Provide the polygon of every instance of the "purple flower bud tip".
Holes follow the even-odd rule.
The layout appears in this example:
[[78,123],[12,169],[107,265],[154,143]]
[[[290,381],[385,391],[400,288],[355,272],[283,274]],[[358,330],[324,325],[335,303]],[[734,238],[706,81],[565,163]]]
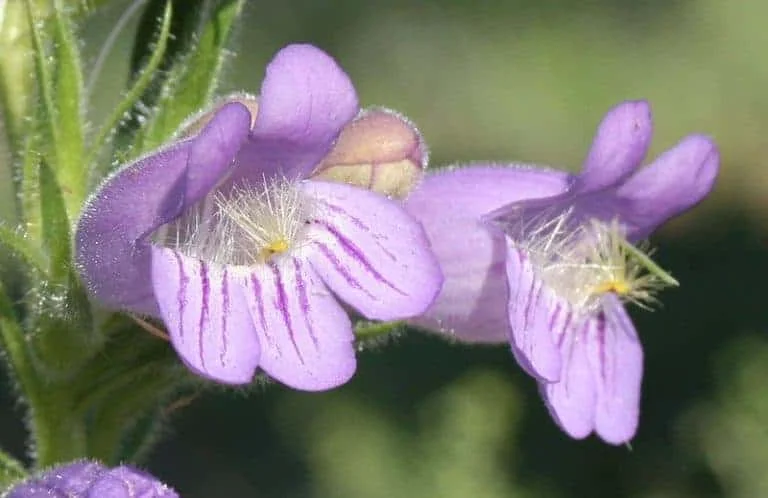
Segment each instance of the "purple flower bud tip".
[[95,462],[79,461],[55,467],[44,471],[40,474],[16,485],[4,495],[8,498],[147,498],[178,498],[179,494],[147,473],[129,466],[109,468]]

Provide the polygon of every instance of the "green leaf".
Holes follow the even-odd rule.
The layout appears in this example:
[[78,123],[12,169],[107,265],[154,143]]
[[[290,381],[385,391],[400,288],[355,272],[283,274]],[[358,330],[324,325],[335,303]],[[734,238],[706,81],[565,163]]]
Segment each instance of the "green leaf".
[[[32,0],[26,0],[29,25],[31,35],[37,90],[40,106],[35,116],[36,125],[32,131],[41,134],[42,153],[55,171],[65,197],[65,207],[71,219],[76,218],[85,195],[85,170],[83,154],[83,126],[81,112],[81,97],[82,89],[81,66],[72,24],[61,11],[59,0],[55,0],[55,14],[46,22],[36,17]],[[52,40],[52,46],[46,40]]]
[[20,190],[21,218],[24,224],[24,229],[33,240],[39,240],[41,236],[41,216],[39,187],[40,183],[39,175],[40,155],[37,149],[37,144],[40,139],[36,133],[29,133],[25,138],[19,167],[20,175],[19,185]]
[[15,159],[22,157],[22,150],[24,146],[24,137],[29,126],[29,111],[34,94],[33,71],[31,52],[31,41],[28,27],[26,7],[22,2],[6,2],[2,2],[3,13],[0,25],[0,92],[0,110],[4,128],[12,154]]
[[186,56],[175,65],[161,92],[160,101],[154,114],[148,124],[142,146],[144,150],[150,150],[160,145],[174,134],[185,119],[209,105],[214,93],[226,54],[226,48],[234,23],[242,9],[245,0],[216,1],[209,18],[197,42]]
[[[139,101],[133,106],[127,118],[121,121],[115,140],[115,157],[119,163],[131,156],[139,156],[143,150],[137,142],[137,134],[144,125],[153,107],[157,104],[162,88],[174,65],[178,61],[188,52],[196,34],[201,28],[208,0],[150,0],[141,17],[132,52],[130,81],[135,82],[149,75],[150,80],[140,97]],[[169,9],[173,12],[170,22],[170,35],[160,62],[154,71],[148,73],[145,69],[157,52],[150,40],[156,39],[156,33],[161,32],[168,21],[166,14]]]
[[53,171],[45,162],[41,162],[39,173],[39,185],[41,212],[42,232],[43,243],[47,253],[49,263],[48,274],[53,282],[64,282],[69,274],[71,266],[71,254],[70,225],[64,205],[63,195]]
[[84,161],[84,127],[82,113],[82,96],[83,90],[82,67],[73,24],[66,15],[61,0],[54,0],[54,13],[51,19],[53,44],[53,97],[56,108],[53,115],[56,121],[58,143],[54,143],[56,160],[55,171],[64,194],[67,212],[72,220],[76,218],[86,194],[86,165]]
[[172,2],[166,2],[159,34],[155,43],[153,52],[126,95],[102,126],[92,144],[91,153],[87,162],[90,166],[90,187],[94,188],[109,171],[110,161],[103,162],[108,167],[101,167],[99,162],[101,149],[114,134],[118,132],[126,115],[133,115],[128,112],[137,106],[139,100],[152,82],[162,62],[165,55],[170,37],[172,10]]

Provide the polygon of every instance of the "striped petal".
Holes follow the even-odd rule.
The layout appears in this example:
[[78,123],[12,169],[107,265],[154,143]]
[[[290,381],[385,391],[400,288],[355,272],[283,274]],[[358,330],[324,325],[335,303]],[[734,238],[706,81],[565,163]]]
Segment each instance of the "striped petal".
[[75,235],[76,259],[82,279],[92,294],[105,306],[156,315],[157,311],[149,278],[151,255],[149,237],[157,228],[179,217],[188,208],[207,195],[227,172],[237,151],[249,132],[250,115],[245,107],[238,103],[229,103],[219,109],[198,135],[149,154],[126,166],[109,177],[87,202],[80,217]]
[[613,444],[622,444],[630,440],[634,435],[638,425],[640,396],[643,367],[643,352],[634,328],[621,302],[615,296],[611,295],[604,298],[603,313],[594,318],[596,325],[594,329],[595,335],[590,337],[587,344],[587,354],[594,376],[597,395],[595,419],[595,430],[602,439]]
[[566,304],[560,302],[535,274],[533,266],[524,252],[512,246],[508,239],[507,246],[506,268],[510,292],[508,304],[508,310],[511,329],[510,342],[519,364],[530,374],[541,380],[552,382],[559,381],[561,372],[561,355],[553,339],[557,332],[568,328],[571,320],[571,312]]
[[540,382],[541,389],[550,412],[560,427],[570,436],[577,439],[582,439],[589,435],[594,429],[596,393],[592,371],[585,341],[588,336],[595,334],[596,321],[587,319],[576,326],[571,325],[557,338],[562,356],[562,367],[560,381],[551,383]]
[[692,135],[685,138],[672,148],[663,153],[651,164],[637,173],[617,189],[611,200],[603,209],[609,209],[615,206],[615,210],[629,229],[628,236],[633,240],[639,240],[646,237],[667,220],[691,208],[707,196],[712,189],[719,170],[719,152],[713,141],[707,137],[699,135]]
[[382,320],[392,320],[412,317],[426,310],[437,294],[442,283],[442,275],[437,261],[431,250],[422,227],[401,206],[378,194],[347,185],[327,182],[312,181],[304,183],[303,190],[317,203],[316,215],[309,226],[310,256],[312,265],[323,280],[336,294],[368,318]]
[[254,268],[245,280],[247,306],[256,327],[262,349],[261,368],[273,378],[293,388],[311,391],[326,390],[343,384],[350,379],[356,368],[356,363],[351,323],[346,313],[327,289],[309,264],[295,258],[287,257],[273,263]]
[[174,349],[191,370],[218,382],[233,384],[250,383],[259,362],[260,350],[256,331],[247,310],[241,281],[233,269],[229,267],[205,263],[170,249],[152,247],[152,282],[156,299],[164,322],[169,332]]

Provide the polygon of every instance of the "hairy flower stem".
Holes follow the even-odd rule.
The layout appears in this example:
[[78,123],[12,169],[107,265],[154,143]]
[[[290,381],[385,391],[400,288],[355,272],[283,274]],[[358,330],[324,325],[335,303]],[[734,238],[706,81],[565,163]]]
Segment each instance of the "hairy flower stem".
[[56,462],[65,461],[84,456],[85,452],[85,426],[83,420],[73,416],[71,409],[72,399],[67,385],[63,383],[55,384],[44,383],[40,374],[32,362],[27,343],[21,329],[13,318],[13,310],[7,295],[0,290],[0,329],[7,362],[13,376],[18,384],[18,390],[23,393],[28,410],[27,422],[34,446],[36,468],[48,467]]

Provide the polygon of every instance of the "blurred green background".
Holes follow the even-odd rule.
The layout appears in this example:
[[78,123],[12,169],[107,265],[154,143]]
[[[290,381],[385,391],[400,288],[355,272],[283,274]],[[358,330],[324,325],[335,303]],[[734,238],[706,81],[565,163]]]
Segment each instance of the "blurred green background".
[[[297,41],[311,42],[332,54],[351,75],[363,104],[397,108],[415,121],[431,146],[431,167],[477,160],[536,162],[578,170],[602,114],[623,99],[646,98],[652,103],[656,127],[652,156],[667,148],[688,133],[701,132],[714,136],[722,152],[721,176],[712,198],[656,235],[659,259],[683,284],[663,295],[663,307],[653,313],[633,313],[647,353],[640,431],[630,447],[610,447],[594,439],[573,442],[551,422],[532,382],[515,364],[506,347],[465,347],[414,332],[393,339],[384,347],[361,353],[359,372],[351,383],[330,393],[308,395],[271,385],[259,396],[210,394],[171,414],[172,426],[146,466],[187,497],[307,497],[311,498],[394,497],[507,497],[756,498],[768,496],[768,314],[764,302],[768,272],[768,175],[764,172],[768,130],[768,4],[761,0],[530,0],[448,1],[370,0],[251,2],[239,27],[221,93],[240,89],[257,93],[265,64],[282,45]],[[125,85],[132,23],[103,69],[91,101],[90,118],[97,122],[113,107]],[[115,0],[83,24],[85,60],[91,64],[128,2]],[[21,424],[6,413],[0,423],[21,442]]]

